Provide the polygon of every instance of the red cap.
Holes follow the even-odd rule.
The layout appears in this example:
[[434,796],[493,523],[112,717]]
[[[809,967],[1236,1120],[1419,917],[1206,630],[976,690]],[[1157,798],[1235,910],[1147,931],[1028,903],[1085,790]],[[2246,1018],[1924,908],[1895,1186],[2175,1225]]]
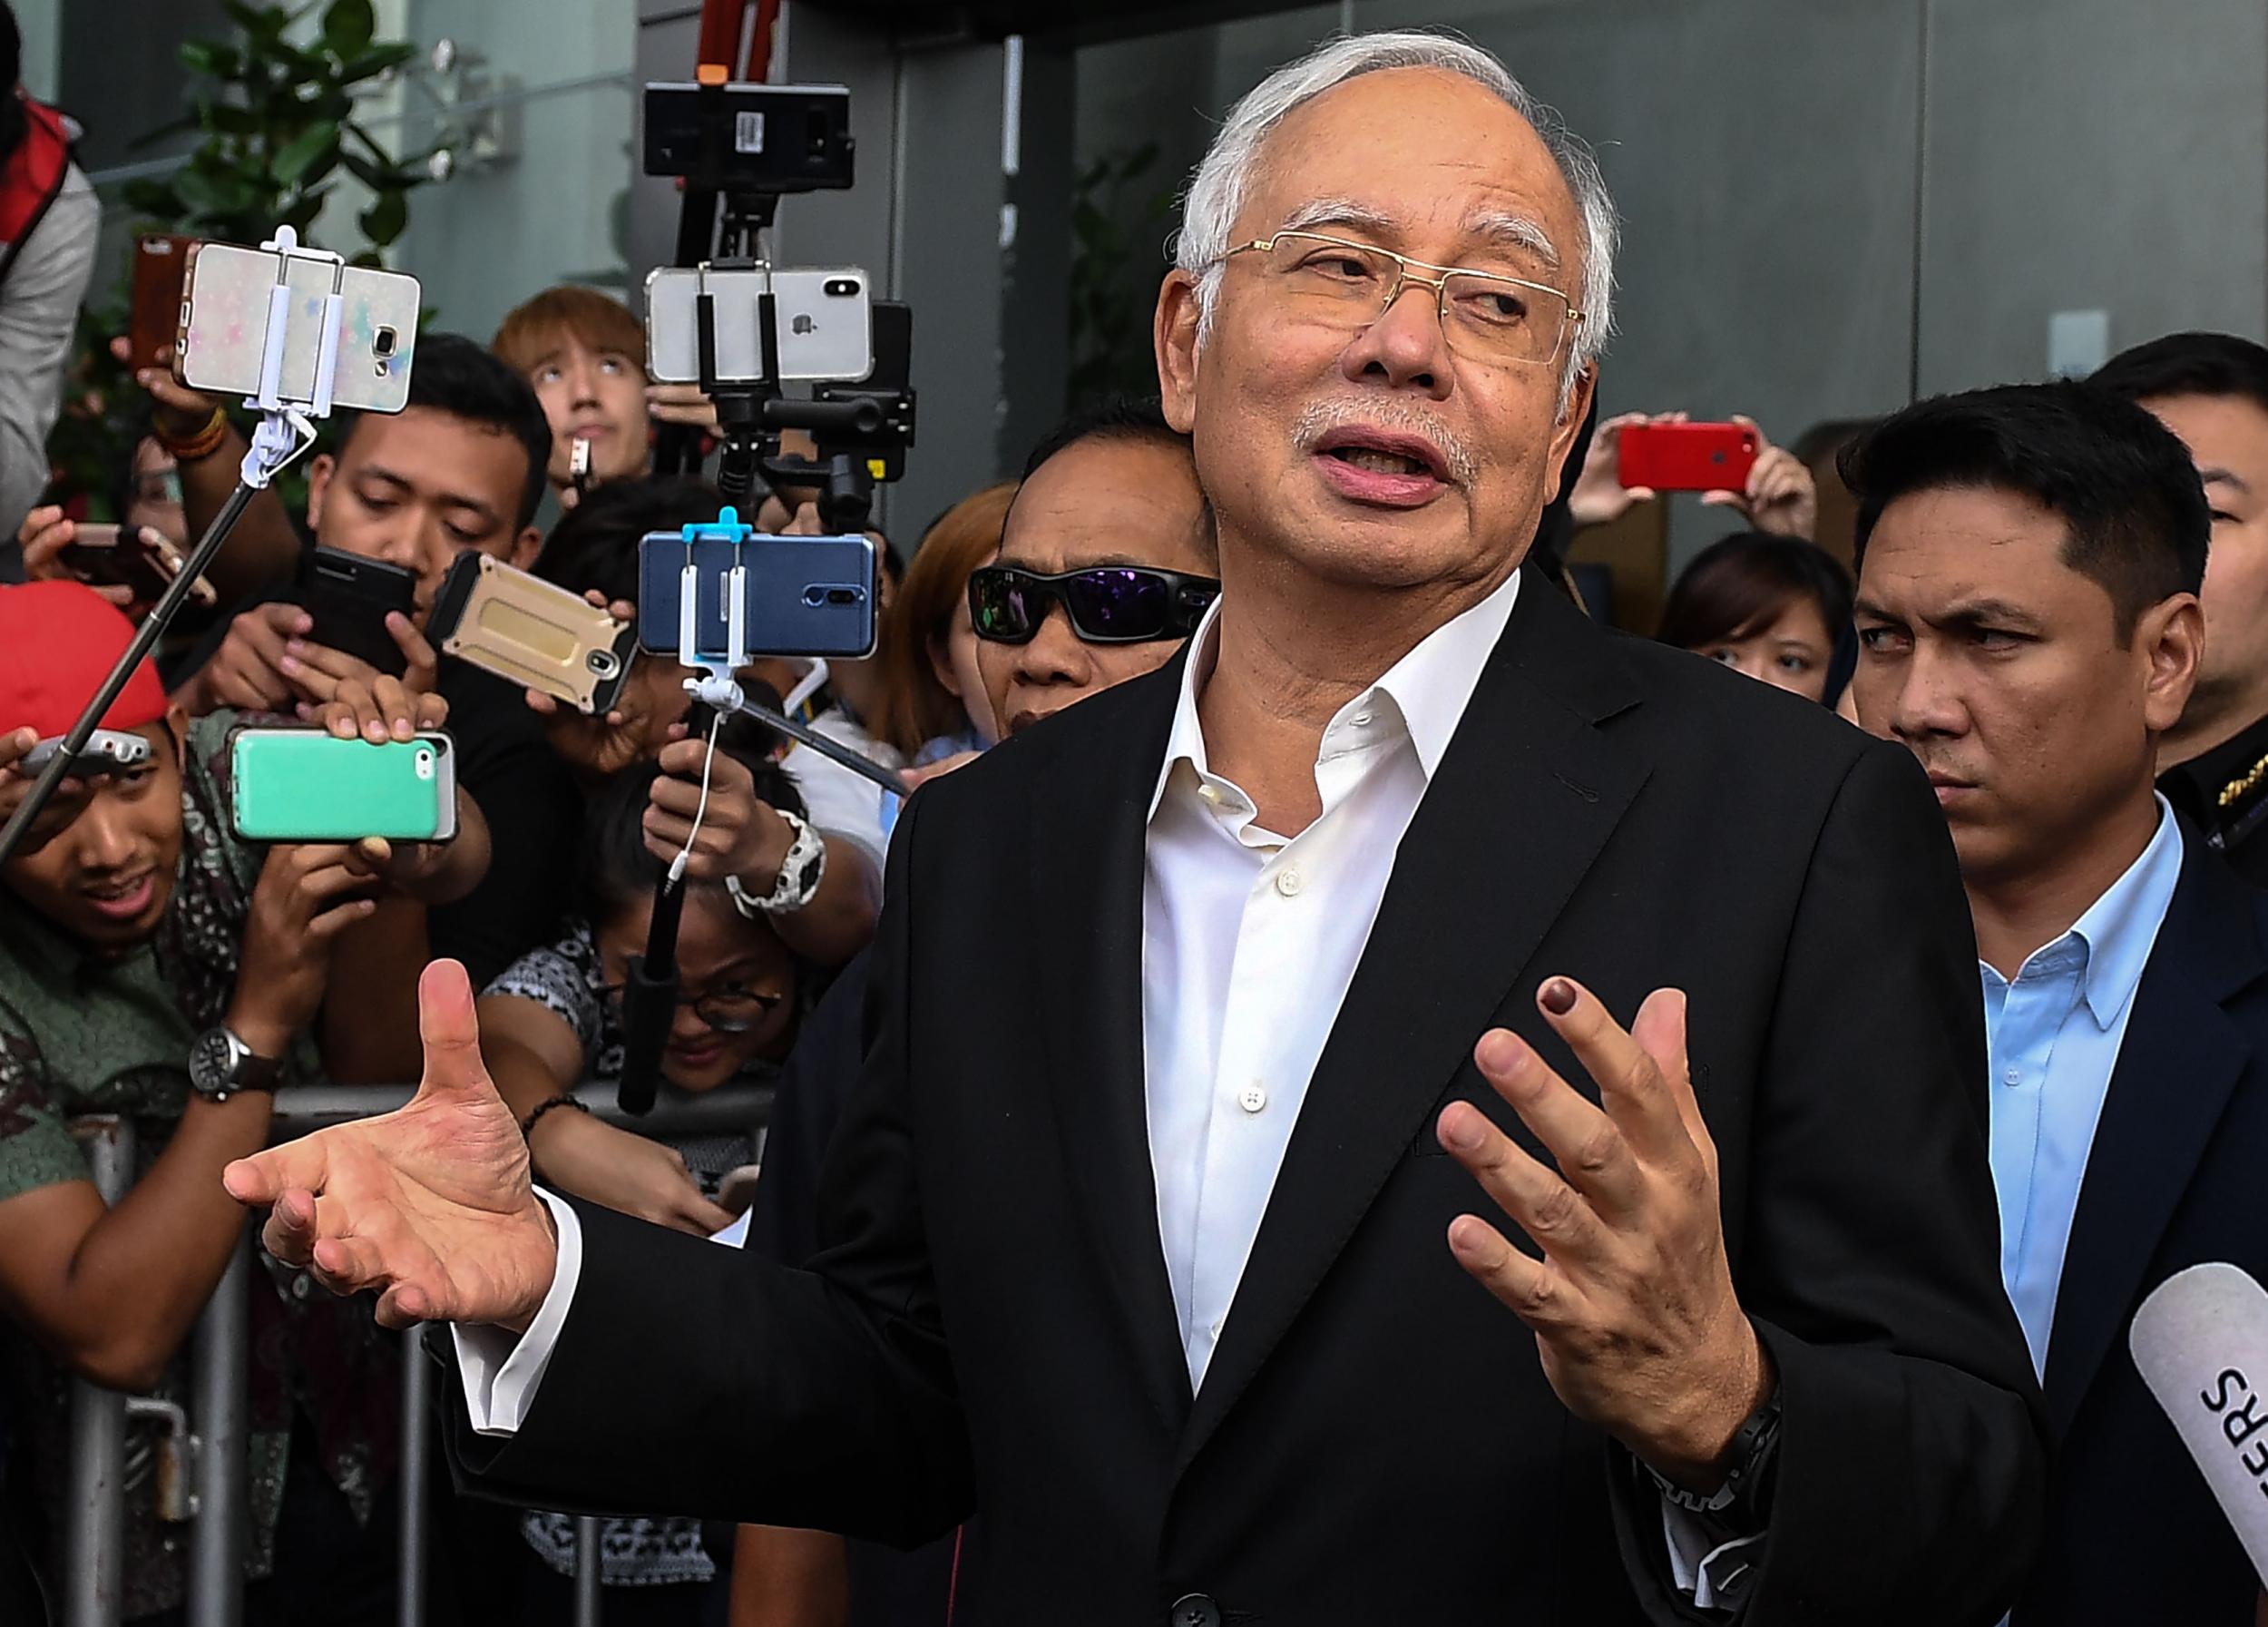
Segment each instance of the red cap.
[[[0,587],[0,734],[30,724],[44,740],[65,734],[134,637],[134,628],[122,613],[83,583],[73,581],[48,581]],[[170,704],[152,662],[143,659],[100,722],[103,728],[128,731],[161,720]]]

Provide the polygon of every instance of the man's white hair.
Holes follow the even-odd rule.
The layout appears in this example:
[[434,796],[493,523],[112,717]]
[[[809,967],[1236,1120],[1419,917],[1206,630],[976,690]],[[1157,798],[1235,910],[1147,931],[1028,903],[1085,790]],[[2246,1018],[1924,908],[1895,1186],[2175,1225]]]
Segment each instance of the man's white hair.
[[1232,230],[1254,178],[1266,136],[1292,111],[1341,83],[1373,72],[1421,66],[1459,74],[1496,94],[1535,129],[1550,152],[1577,204],[1582,225],[1582,279],[1575,302],[1586,313],[1574,336],[1564,377],[1569,381],[1602,351],[1612,324],[1613,263],[1618,230],[1614,207],[1594,152],[1509,73],[1493,54],[1468,41],[1440,33],[1414,30],[1370,33],[1335,38],[1271,74],[1236,104],[1191,179],[1176,245],[1176,263],[1197,280],[1200,345],[1210,331]]

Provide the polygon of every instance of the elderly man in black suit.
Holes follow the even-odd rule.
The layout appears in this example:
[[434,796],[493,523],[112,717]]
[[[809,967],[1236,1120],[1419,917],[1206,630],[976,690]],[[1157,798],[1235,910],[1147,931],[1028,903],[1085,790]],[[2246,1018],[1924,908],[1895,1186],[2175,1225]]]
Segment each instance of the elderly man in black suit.
[[1519,567],[1589,406],[1608,319],[1616,221],[1594,162],[1484,51],[1428,34],[1341,39],[1272,76],[1238,104],[1198,172],[1156,319],[1160,382],[1217,515],[1223,595],[1180,659],[1027,732],[913,799],[896,834],[869,1001],[867,1072],[830,1155],[821,1254],[791,1271],[535,1193],[479,1062],[462,976],[442,963],[425,984],[426,1084],[403,1113],[276,1150],[230,1171],[238,1197],[271,1207],[268,1245],[345,1290],[378,1289],[384,1318],[450,1320],[466,1405],[452,1408],[464,1471],[497,1491],[920,1540],[981,1509],[972,1553],[989,1621],[1007,1623],[1989,1622],[2006,1605],[2037,1537],[2042,1465],[2031,1372],[1994,1269],[1972,941],[1948,838],[1911,757],[1800,702],[1674,652],[1609,636]]

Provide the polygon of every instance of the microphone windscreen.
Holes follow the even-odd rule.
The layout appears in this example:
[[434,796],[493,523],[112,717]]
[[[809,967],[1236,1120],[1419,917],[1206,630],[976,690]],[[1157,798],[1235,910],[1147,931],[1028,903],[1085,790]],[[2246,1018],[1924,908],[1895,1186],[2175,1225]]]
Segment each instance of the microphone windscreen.
[[2268,1585],[2268,1295],[2247,1273],[2229,1263],[2204,1263],[2169,1278],[2144,1300],[2131,1327],[2129,1342],[2137,1370],[2173,1423],[2263,1581]]

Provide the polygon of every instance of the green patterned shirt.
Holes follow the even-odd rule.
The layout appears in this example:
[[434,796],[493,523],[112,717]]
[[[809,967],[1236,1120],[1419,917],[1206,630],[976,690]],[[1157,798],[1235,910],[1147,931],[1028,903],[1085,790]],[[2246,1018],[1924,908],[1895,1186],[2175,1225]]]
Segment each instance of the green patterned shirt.
[[[116,1113],[133,1122],[137,1180],[156,1161],[189,1101],[188,1058],[196,1034],[221,1021],[233,993],[251,897],[268,850],[232,835],[226,789],[227,740],[238,716],[223,710],[191,724],[184,750],[182,845],[173,897],[153,939],[122,956],[99,955],[69,937],[0,887],[0,1201],[93,1174],[66,1122],[83,1114]],[[394,1462],[398,1413],[398,1341],[376,1329],[365,1303],[337,1299],[262,1252],[254,1279],[249,1396],[250,1573],[267,1573],[295,1410],[309,1417],[326,1468],[364,1519]],[[131,1618],[179,1603],[183,1576],[181,1529],[156,1521],[148,1425],[130,1426],[124,1613]],[[66,1385],[60,1370],[39,1361],[16,1362],[15,1382],[46,1404],[24,1409],[32,1465],[52,1506],[62,1506],[68,1462]],[[302,1033],[285,1059],[285,1083],[317,1082],[321,1066],[310,1036]],[[158,1394],[186,1399],[185,1361],[177,1355]]]

